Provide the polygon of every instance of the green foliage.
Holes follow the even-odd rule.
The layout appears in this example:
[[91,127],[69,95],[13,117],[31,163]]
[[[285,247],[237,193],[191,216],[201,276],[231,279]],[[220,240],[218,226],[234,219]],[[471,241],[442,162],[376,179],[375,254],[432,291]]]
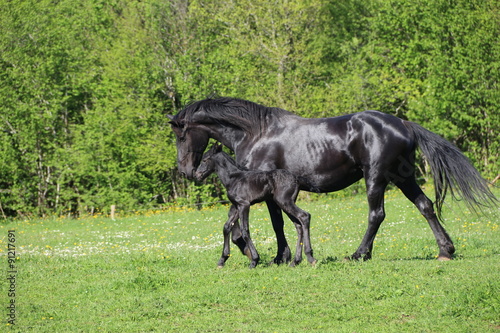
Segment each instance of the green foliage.
[[78,215],[85,212],[107,211],[112,204],[125,211],[177,201],[191,203],[219,200],[224,192],[212,178],[199,188],[176,175],[175,144],[165,114],[175,114],[185,103],[215,94],[244,98],[267,105],[282,107],[306,117],[332,116],[369,109],[376,109],[417,122],[457,144],[486,176],[492,178],[497,175],[500,156],[500,88],[499,3],[493,0],[422,0],[416,1],[388,0],[228,1],[180,0],[143,2],[88,0],[78,2],[68,1],[0,0],[0,81],[0,212],[1,216],[59,214]]
[[150,36],[144,23],[151,12],[141,6],[87,1],[77,5],[70,1],[21,2],[9,1],[2,15],[2,26],[8,37],[2,40],[2,73],[5,84],[1,90],[3,139],[2,157],[5,164],[0,177],[4,191],[0,200],[5,214],[45,214],[49,212],[75,214],[87,211],[107,210],[112,203],[124,210],[147,205],[155,195],[169,196],[168,170],[174,167],[175,147],[171,146],[172,137],[162,111],[168,104],[162,97],[162,73],[155,53],[149,52],[154,43],[154,35]]

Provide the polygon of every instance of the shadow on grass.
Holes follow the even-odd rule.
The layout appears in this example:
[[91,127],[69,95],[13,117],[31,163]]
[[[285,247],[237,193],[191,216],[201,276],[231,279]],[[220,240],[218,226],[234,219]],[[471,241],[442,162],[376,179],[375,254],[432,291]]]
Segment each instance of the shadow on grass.
[[344,260],[339,260],[339,258],[334,256],[328,256],[328,257],[321,259],[319,259],[319,262],[322,264],[336,263],[341,262]]

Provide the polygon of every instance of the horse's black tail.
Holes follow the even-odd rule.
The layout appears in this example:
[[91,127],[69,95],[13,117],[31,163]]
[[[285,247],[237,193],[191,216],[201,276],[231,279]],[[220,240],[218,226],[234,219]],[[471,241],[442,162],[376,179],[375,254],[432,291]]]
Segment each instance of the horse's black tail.
[[413,131],[415,140],[429,164],[434,178],[437,214],[441,218],[442,207],[448,190],[455,199],[463,198],[468,208],[472,211],[477,212],[476,208],[483,206],[497,206],[498,200],[490,190],[487,182],[474,167],[465,155],[455,146],[445,139],[415,123],[409,122],[404,123]]

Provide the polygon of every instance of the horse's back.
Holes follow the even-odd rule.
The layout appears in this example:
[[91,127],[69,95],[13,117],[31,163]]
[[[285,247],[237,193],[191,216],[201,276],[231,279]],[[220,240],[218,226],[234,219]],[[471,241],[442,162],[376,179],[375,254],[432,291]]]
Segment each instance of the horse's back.
[[242,151],[240,162],[250,169],[259,170],[266,170],[285,169],[297,176],[308,177],[315,190],[322,192],[329,192],[339,190],[348,186],[362,178],[367,171],[376,168],[393,168],[397,163],[400,156],[407,157],[415,147],[411,131],[404,125],[404,121],[396,117],[376,111],[366,111],[357,113],[328,118],[303,118],[295,116],[283,118],[259,137],[247,151]]

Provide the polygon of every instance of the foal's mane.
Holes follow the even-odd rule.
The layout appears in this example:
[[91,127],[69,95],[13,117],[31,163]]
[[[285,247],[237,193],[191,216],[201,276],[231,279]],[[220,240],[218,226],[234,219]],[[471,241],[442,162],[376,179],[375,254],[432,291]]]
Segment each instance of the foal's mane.
[[175,116],[175,120],[187,122],[197,122],[201,119],[196,115],[205,117],[204,121],[207,121],[240,128],[245,131],[250,132],[261,130],[266,127],[268,122],[273,119],[289,116],[294,114],[283,109],[272,107],[267,107],[256,103],[241,99],[224,97],[218,98],[210,98],[195,102],[188,105]]
[[241,171],[249,171],[249,169],[245,167],[240,165],[235,161],[233,157],[232,157],[227,153],[223,151],[220,151],[212,155],[212,158],[217,155],[223,158],[229,163],[234,166]]

